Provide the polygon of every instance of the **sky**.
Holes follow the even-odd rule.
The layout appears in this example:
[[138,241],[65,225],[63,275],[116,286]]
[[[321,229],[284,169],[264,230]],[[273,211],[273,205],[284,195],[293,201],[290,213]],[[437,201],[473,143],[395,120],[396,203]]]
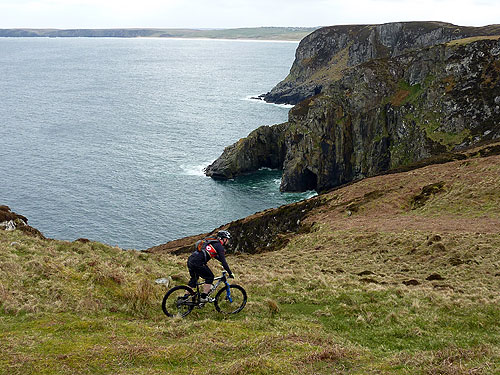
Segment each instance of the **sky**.
[[374,24],[398,21],[442,21],[464,26],[482,26],[490,24],[500,24],[500,0],[0,0],[0,28],[140,28],[230,28],[272,26],[286,26],[309,27],[348,24]]

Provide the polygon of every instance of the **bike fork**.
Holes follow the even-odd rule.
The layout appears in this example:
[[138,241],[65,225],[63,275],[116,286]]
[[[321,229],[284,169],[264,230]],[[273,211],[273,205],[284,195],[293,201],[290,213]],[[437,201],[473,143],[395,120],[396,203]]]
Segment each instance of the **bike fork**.
[[230,287],[229,283],[226,282],[226,297],[229,302],[232,303],[233,301],[231,297]]

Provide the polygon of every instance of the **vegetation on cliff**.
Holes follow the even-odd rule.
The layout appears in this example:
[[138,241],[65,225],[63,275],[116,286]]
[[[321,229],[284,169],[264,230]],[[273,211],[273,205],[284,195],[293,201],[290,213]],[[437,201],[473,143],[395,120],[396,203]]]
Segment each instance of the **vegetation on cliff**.
[[[172,285],[187,282],[186,254],[175,255],[175,246],[148,252],[127,251],[86,240],[71,242],[42,239],[18,230],[0,232],[0,373],[17,374],[194,374],[249,374],[330,373],[368,374],[497,374],[500,370],[500,234],[500,156],[494,155],[499,146],[493,144],[469,152],[464,159],[366,179],[312,198],[299,210],[292,204],[285,215],[302,215],[295,227],[281,228],[287,239],[276,252],[261,246],[251,255],[242,247],[227,257],[240,283],[249,293],[249,303],[239,316],[224,318],[209,307],[196,311],[184,320],[167,319],[160,310],[161,295],[166,290],[152,281],[158,277],[169,277]],[[272,216],[280,216],[280,207],[231,224],[257,240],[263,231],[258,222],[272,230]]]

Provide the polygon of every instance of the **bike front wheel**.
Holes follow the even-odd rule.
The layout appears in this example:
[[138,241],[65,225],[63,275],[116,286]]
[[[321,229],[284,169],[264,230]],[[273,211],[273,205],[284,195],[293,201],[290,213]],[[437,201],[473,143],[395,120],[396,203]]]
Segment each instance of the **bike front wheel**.
[[237,285],[230,285],[228,293],[228,287],[226,286],[218,292],[215,298],[214,304],[217,311],[224,314],[235,314],[241,311],[245,307],[247,300],[247,295],[245,291],[241,286]]
[[165,314],[170,317],[184,317],[188,315],[193,309],[194,305],[194,297],[195,293],[192,289],[186,286],[176,286],[168,291],[165,295],[162,302],[162,309]]

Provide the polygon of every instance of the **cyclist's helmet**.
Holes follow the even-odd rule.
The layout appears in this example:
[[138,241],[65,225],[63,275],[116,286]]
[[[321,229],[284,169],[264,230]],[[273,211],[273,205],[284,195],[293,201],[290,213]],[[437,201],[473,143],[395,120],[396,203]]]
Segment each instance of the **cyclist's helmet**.
[[221,239],[228,238],[226,239],[231,240],[231,235],[228,231],[224,230],[222,230],[218,232],[217,235],[218,238]]

